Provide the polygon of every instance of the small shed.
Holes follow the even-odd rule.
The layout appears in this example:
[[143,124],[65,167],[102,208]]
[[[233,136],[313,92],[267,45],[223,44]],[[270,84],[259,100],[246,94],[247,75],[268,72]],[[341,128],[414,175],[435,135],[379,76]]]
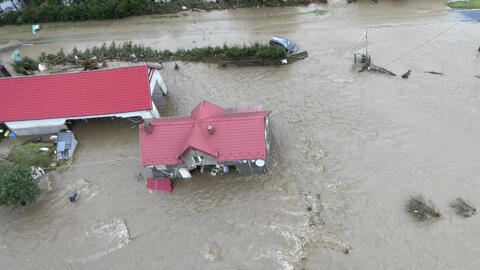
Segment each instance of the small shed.
[[74,136],[72,132],[68,131],[66,132],[61,132],[57,133],[57,141],[56,154],[57,160],[69,159],[72,158],[74,152],[77,145],[77,141]]

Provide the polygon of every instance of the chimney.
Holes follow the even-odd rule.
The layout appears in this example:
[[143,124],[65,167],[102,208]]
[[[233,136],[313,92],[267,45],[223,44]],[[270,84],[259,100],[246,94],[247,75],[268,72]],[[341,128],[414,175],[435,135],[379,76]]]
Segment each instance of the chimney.
[[208,125],[208,132],[211,136],[214,132],[214,129],[212,125]]

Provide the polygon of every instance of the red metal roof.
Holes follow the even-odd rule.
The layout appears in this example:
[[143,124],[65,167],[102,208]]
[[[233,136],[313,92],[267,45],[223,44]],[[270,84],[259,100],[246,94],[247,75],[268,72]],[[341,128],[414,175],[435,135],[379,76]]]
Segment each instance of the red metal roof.
[[[139,126],[141,159],[144,166],[153,165],[182,164],[181,156],[191,147],[214,156],[216,161],[224,161],[250,159],[266,158],[265,129],[265,123],[264,118],[271,112],[267,111],[260,111],[228,114],[225,109],[204,100],[193,110],[190,117],[177,117],[157,119],[150,121],[150,134],[146,131],[143,124]],[[209,125],[213,127],[214,133],[210,134],[208,130]]]
[[166,191],[170,193],[171,193],[171,180],[168,178],[149,178],[147,179],[146,188],[154,190],[159,190]]
[[26,120],[71,117],[108,114],[144,110],[151,110],[151,105],[147,65],[136,66],[90,71],[45,75],[0,78],[0,122]]

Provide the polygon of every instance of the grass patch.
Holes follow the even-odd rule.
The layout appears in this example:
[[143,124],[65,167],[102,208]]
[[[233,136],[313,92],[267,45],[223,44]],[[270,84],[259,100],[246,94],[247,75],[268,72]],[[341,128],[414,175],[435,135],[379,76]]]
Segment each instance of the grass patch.
[[316,15],[323,15],[327,13],[328,11],[324,9],[316,9],[312,11],[309,13]]
[[[48,167],[52,163],[54,159],[54,143],[27,143],[22,145],[19,145],[12,149],[8,155],[8,160],[16,164],[22,164],[30,166]],[[41,147],[46,147],[50,149],[45,152],[38,151]]]
[[448,2],[447,5],[451,8],[458,8],[471,9],[480,8],[480,0],[471,0],[469,1],[464,1]]

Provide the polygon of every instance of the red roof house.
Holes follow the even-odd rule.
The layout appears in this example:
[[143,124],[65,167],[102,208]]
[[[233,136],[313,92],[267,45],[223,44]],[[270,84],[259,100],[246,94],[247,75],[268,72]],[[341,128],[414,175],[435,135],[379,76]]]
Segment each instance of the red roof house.
[[159,73],[160,67],[144,65],[99,70],[67,73],[3,78],[0,79],[0,122],[5,122],[10,129],[18,135],[44,134],[57,132],[59,127],[64,128],[64,124],[67,119],[81,119],[111,116],[124,117],[140,116],[147,119],[160,117],[150,97],[156,89],[166,95],[166,87]]
[[240,173],[265,173],[269,147],[268,116],[270,112],[264,110],[260,107],[253,107],[237,109],[226,109],[204,100],[193,110],[190,116],[155,119],[146,124],[141,124],[139,130],[141,159],[142,165],[152,167],[159,176],[168,176],[172,178],[185,171],[200,167],[212,169],[211,174],[228,171],[229,166],[235,166]]

